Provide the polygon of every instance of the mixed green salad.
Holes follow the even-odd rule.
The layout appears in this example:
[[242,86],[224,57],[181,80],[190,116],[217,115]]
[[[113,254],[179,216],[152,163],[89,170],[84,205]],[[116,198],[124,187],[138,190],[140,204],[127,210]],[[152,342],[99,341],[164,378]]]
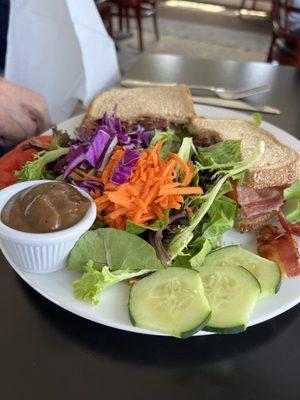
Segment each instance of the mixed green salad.
[[[276,293],[280,285],[281,273],[277,264],[249,252],[238,246],[222,247],[222,235],[233,227],[239,211],[237,202],[227,195],[233,188],[235,182],[242,183],[247,169],[257,162],[264,152],[264,142],[257,148],[249,149],[250,157],[242,158],[241,140],[229,140],[206,147],[197,147],[187,131],[177,132],[171,129],[147,131],[139,125],[128,128],[114,115],[110,117],[105,116],[100,120],[83,124],[72,139],[66,132],[55,131],[50,145],[36,154],[33,161],[28,161],[17,174],[19,180],[58,179],[68,182],[89,192],[97,205],[97,218],[93,227],[80,238],[70,253],[67,268],[81,274],[73,283],[74,294],[79,300],[90,301],[94,306],[101,302],[101,295],[104,289],[121,281],[129,281],[131,285],[129,300],[129,313],[132,323],[136,326],[180,337],[187,337],[201,329],[225,333],[235,333],[246,329],[251,311],[259,298]],[[255,122],[260,123],[256,115]]]

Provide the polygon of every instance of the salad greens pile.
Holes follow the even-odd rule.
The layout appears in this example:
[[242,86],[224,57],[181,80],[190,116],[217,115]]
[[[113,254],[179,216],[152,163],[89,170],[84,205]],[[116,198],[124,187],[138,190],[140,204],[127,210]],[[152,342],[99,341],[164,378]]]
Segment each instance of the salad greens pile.
[[[247,160],[242,160],[240,141],[226,141],[207,148],[196,148],[190,137],[184,137],[177,153],[185,161],[193,159],[196,166],[195,177],[201,186],[201,174],[205,171],[206,183],[206,190],[204,195],[186,197],[185,204],[193,211],[190,217],[184,209],[172,214],[166,212],[163,219],[147,226],[139,225],[128,220],[126,224],[126,231],[104,228],[86,233],[77,243],[71,252],[67,268],[84,272],[81,278],[75,281],[73,285],[76,298],[84,300],[91,300],[93,304],[97,304],[101,293],[107,286],[169,266],[173,267],[196,268],[202,264],[206,255],[221,244],[222,235],[233,227],[237,212],[237,202],[224,195],[232,189],[230,178],[242,181],[244,171],[254,164],[264,152],[263,142],[258,149],[253,149],[251,156]],[[173,133],[167,132],[156,132],[154,137],[164,137],[164,146],[173,149]],[[207,182],[207,171],[210,175]]]
[[[199,158],[205,164],[197,163],[199,171],[208,170],[213,171],[212,179],[214,182],[209,186],[205,195],[200,198],[201,202],[190,219],[188,225],[182,229],[172,238],[168,244],[167,249],[172,259],[181,254],[184,249],[188,248],[189,243],[196,237],[194,230],[197,232],[201,223],[208,213],[209,220],[206,224],[202,225],[201,232],[198,237],[202,237],[208,227],[214,225],[212,231],[216,232],[209,240],[219,240],[221,235],[227,230],[232,227],[236,214],[232,207],[228,207],[229,202],[224,210],[224,204],[228,200],[224,200],[224,196],[218,197],[224,186],[229,179],[238,179],[240,182],[246,169],[255,164],[264,152],[264,143],[262,142],[258,149],[253,149],[252,154],[249,158],[241,161],[235,161],[241,159],[241,143],[239,144],[240,148],[240,153],[238,156],[237,150],[236,141],[226,141],[212,146],[213,148],[207,148],[208,152],[203,160],[201,158],[201,152],[204,148],[200,151]],[[220,161],[220,148],[226,146],[226,162]],[[228,216],[224,212],[225,209],[230,212]],[[211,165],[204,165],[208,162]],[[212,212],[217,210],[217,214]]]
[[[107,286],[167,267],[175,267],[196,268],[200,266],[207,254],[220,245],[224,233],[232,228],[238,212],[237,203],[226,195],[232,188],[232,179],[242,183],[245,171],[261,157],[264,151],[264,142],[256,149],[250,149],[250,156],[243,160],[240,140],[230,140],[218,143],[208,147],[197,147],[187,131],[176,132],[171,129],[147,130],[138,124],[129,129],[114,115],[110,117],[106,115],[100,120],[83,123],[73,138],[69,137],[67,133],[55,130],[49,149],[38,152],[33,161],[27,162],[21,170],[16,173],[19,180],[56,179],[71,183],[91,193],[97,191],[102,195],[105,186],[99,178],[117,150],[123,148],[123,154],[110,177],[110,183],[117,186],[128,183],[132,172],[144,151],[161,145],[159,156],[163,161],[168,159],[170,153],[175,153],[177,160],[174,171],[175,189],[181,185],[187,173],[178,162],[179,158],[192,172],[190,186],[203,189],[204,194],[178,196],[184,200],[172,208],[164,210],[160,217],[143,224],[127,219],[123,231],[107,226],[104,219],[100,221],[100,228],[86,233],[78,241],[69,256],[68,268],[79,272],[83,275],[73,283],[76,297],[97,304],[100,295]],[[299,199],[299,186],[285,190],[285,197],[293,199],[296,191]],[[296,209],[287,216],[292,220],[300,215],[299,201]],[[252,123],[259,124],[260,118],[256,115]]]
[[[61,179],[71,183],[87,191],[99,188],[100,186],[92,177],[93,173],[103,171],[117,146],[122,146],[125,150],[124,157],[115,172],[114,177],[114,183],[121,184],[127,181],[138,158],[136,149],[142,149],[148,147],[154,135],[154,130],[148,131],[138,124],[128,130],[114,114],[110,117],[105,114],[100,120],[83,122],[77,131],[76,136],[72,138],[66,133],[53,128],[53,138],[51,142],[50,147],[47,151],[41,151],[36,154],[33,161],[26,162],[22,169],[15,173],[20,181],[43,179]],[[72,179],[71,175],[76,168],[80,168],[85,172],[87,169],[92,179],[87,179],[83,182]]]

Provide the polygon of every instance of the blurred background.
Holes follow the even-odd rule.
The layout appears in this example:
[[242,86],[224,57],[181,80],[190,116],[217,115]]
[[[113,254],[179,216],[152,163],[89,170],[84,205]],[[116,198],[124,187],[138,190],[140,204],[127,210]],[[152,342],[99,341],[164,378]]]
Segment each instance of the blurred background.
[[142,53],[164,53],[196,57],[204,59],[219,60],[254,61],[275,61],[279,63],[300,67],[300,0],[206,0],[202,1],[176,0],[114,0],[112,1],[97,1],[97,6],[109,33],[116,42],[121,72],[125,72],[140,58]]
[[[251,86],[262,73],[261,68],[268,67],[267,63],[286,65],[300,68],[300,0],[141,0],[53,0],[0,0],[0,76],[5,73],[5,78],[16,84],[33,90],[45,97],[52,122],[57,123],[70,116],[79,100],[79,107],[75,111],[81,110],[82,105],[87,106],[90,100],[100,91],[119,84],[120,75],[126,75],[133,65],[146,59],[144,55],[159,54],[179,55],[177,65],[169,63],[163,67],[169,68],[169,74],[177,79],[175,69],[184,69],[183,60],[194,59],[194,64],[205,65],[205,60],[211,60],[212,65],[221,65],[220,61],[231,60],[240,63],[238,70],[243,69],[247,62],[260,62],[251,68],[259,68],[260,73],[246,72]],[[208,70],[204,75],[199,72],[198,81],[203,84],[207,82]],[[235,85],[239,85],[236,74],[232,71],[231,76]],[[144,79],[149,79],[149,72],[142,70]],[[224,76],[223,86],[227,88],[230,83]],[[160,65],[155,65],[157,77],[161,69]],[[267,75],[270,81],[272,70],[268,69]]]
[[[300,67],[300,0],[205,0],[201,1],[177,0],[97,0],[95,3],[109,34],[113,39],[116,45],[121,73],[126,72],[145,53],[164,53],[218,60],[255,61],[276,61],[281,64],[285,64]],[[9,7],[9,0],[0,0],[0,67],[3,71],[4,66]]]

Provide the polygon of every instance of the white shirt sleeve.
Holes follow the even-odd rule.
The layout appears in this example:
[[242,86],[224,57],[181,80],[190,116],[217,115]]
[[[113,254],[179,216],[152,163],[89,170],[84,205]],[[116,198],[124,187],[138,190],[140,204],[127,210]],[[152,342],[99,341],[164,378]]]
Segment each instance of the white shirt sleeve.
[[15,83],[32,89],[44,95],[48,105],[51,118],[54,124],[64,120],[70,116],[79,98],[85,105],[100,91],[116,83],[119,78],[119,72],[117,58],[114,43],[107,33],[93,0],[11,0],[5,77]]

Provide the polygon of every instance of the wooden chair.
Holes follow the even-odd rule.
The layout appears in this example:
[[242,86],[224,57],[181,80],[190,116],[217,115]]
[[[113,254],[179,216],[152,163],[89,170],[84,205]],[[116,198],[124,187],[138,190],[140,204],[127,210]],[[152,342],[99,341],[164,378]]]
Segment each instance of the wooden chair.
[[126,19],[127,32],[130,32],[130,19],[135,19],[137,25],[139,45],[140,50],[143,51],[144,49],[143,38],[143,34],[142,19],[146,17],[152,17],[155,35],[157,40],[159,40],[159,33],[157,21],[157,13],[156,0],[112,0],[117,5],[118,9],[119,27],[120,31],[124,30],[123,29],[123,19]]
[[110,1],[102,1],[104,2],[96,3],[96,6],[101,16],[103,22],[107,30],[108,34],[112,37],[113,37],[112,18],[112,10],[114,6],[114,4]]
[[[242,9],[246,9],[246,1],[248,0],[242,0],[240,6],[240,12],[241,10]],[[257,0],[252,0],[252,7],[249,9],[253,10],[256,10],[256,6]]]
[[296,7],[292,5],[292,0],[273,0],[272,15],[272,27],[273,31],[271,44],[267,60],[269,63],[276,59],[280,64],[296,66],[300,68],[300,28],[297,32],[291,31],[290,13],[299,14],[299,20],[300,18],[300,8]]

